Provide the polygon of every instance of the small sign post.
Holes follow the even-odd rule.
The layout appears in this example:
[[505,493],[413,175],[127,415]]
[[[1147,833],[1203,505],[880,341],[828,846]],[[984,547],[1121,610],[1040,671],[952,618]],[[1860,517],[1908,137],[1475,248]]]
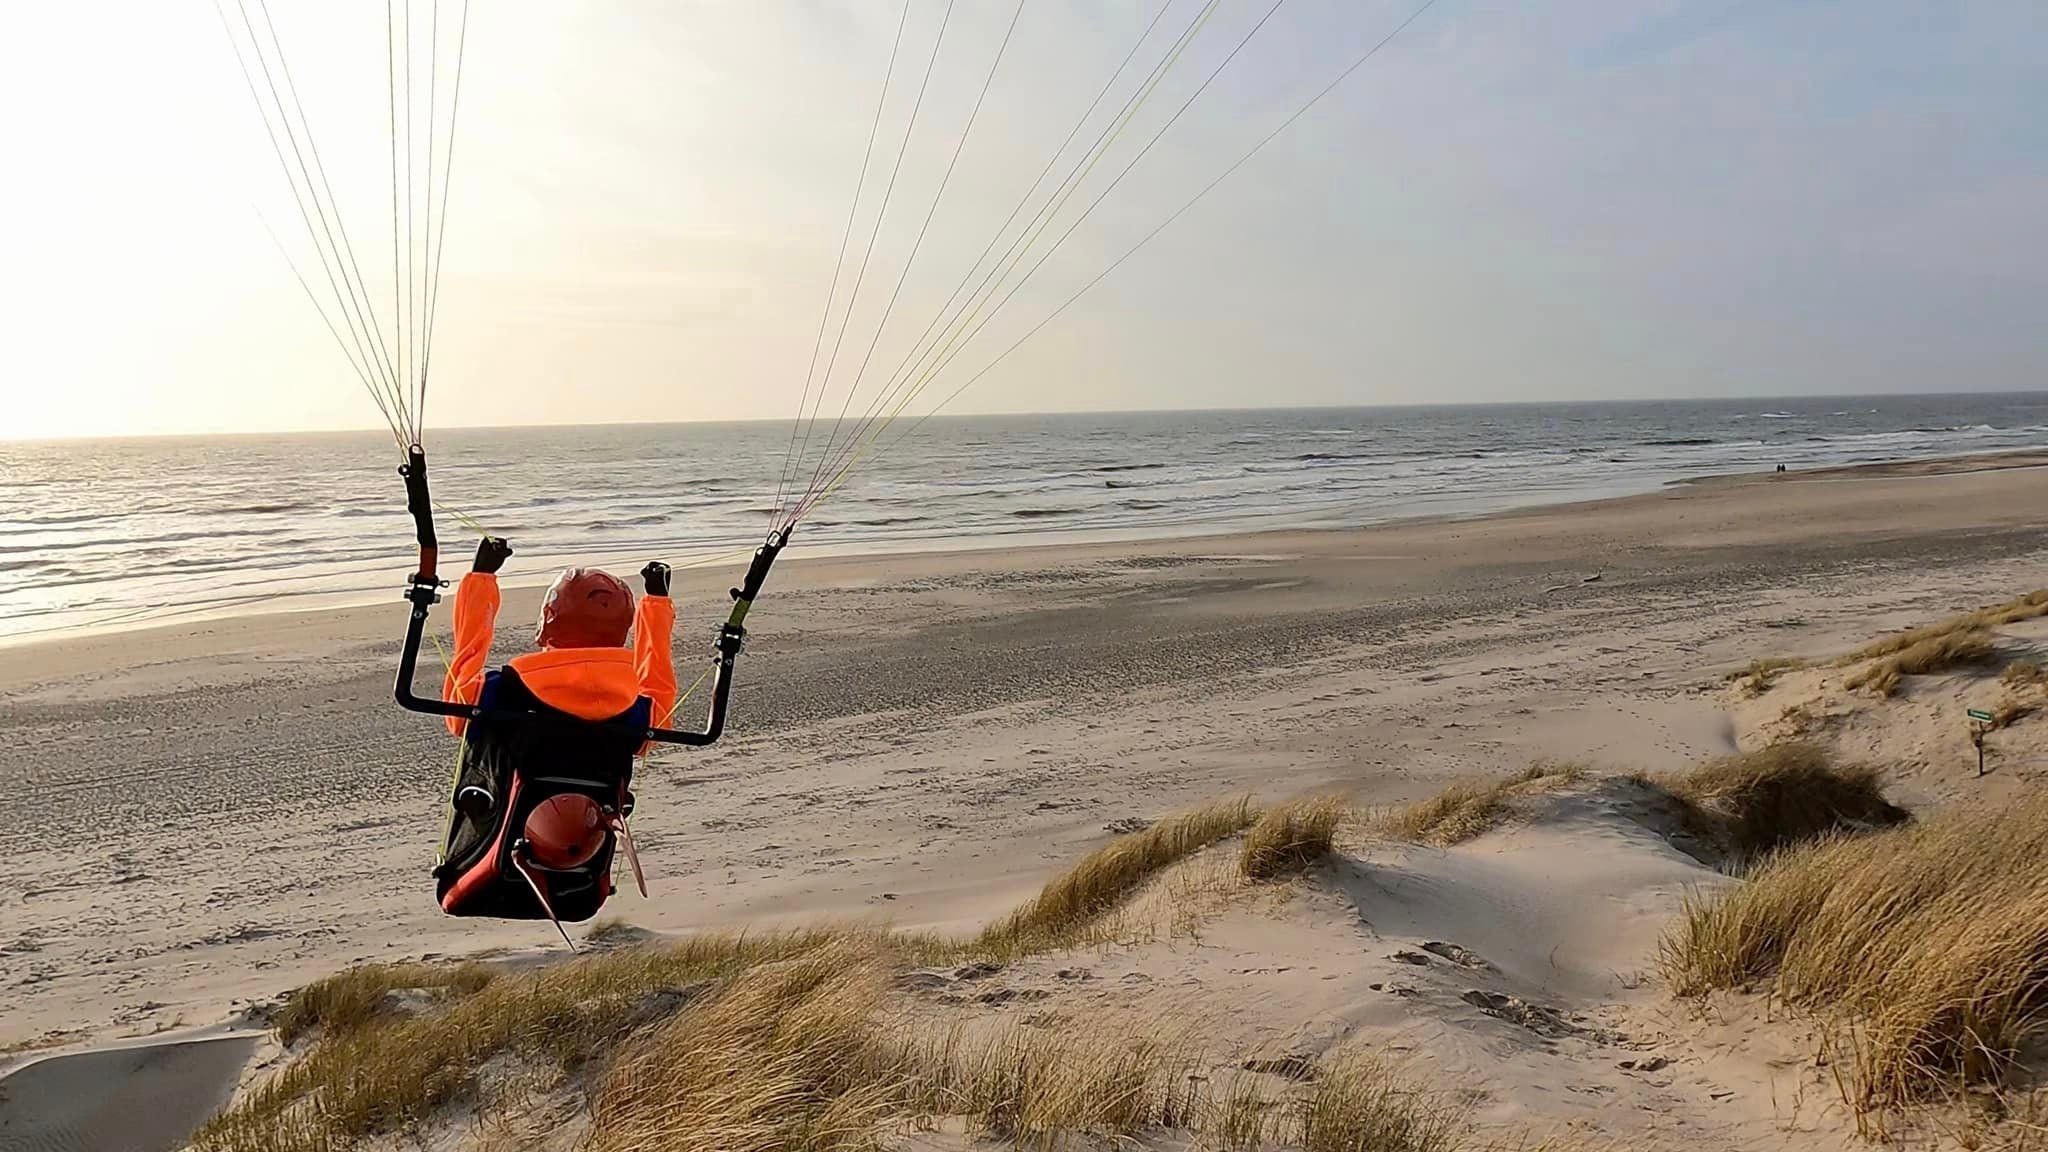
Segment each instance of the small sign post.
[[1971,726],[1971,739],[1977,753],[1978,763],[1977,775],[1980,779],[1986,773],[1985,758],[1985,737],[1995,721],[1994,715],[1989,711],[1974,708],[1966,710],[1966,714]]

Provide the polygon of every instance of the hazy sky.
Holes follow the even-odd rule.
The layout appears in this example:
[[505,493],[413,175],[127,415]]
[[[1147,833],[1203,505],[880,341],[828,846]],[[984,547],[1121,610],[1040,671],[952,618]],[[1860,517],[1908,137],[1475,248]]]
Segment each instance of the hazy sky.
[[[1237,175],[948,409],[959,412],[2048,388],[2048,6],[2034,0],[1983,3],[1444,0]],[[789,416],[796,408],[898,14],[897,3],[478,0],[471,14],[428,420],[438,425]],[[0,296],[8,337],[0,436],[375,426],[377,415],[259,223],[260,212],[306,268],[318,269],[210,0],[16,6],[0,55],[8,162],[0,188]],[[1269,24],[929,394],[949,392],[1412,11],[1417,0],[1286,0]],[[1025,0],[1013,40],[873,362],[863,398],[897,361],[1149,19],[1160,0]],[[391,233],[383,4],[270,0],[370,287],[388,309]],[[1013,9],[1013,0],[957,0],[828,399],[828,416],[851,380]],[[1214,17],[1062,220],[1077,211],[1268,7],[1268,0],[1221,0]],[[948,0],[913,0],[871,181],[885,177]],[[1172,0],[1160,30],[1183,28],[1204,0]],[[870,195],[854,235],[859,252],[879,197]],[[444,47],[460,6],[443,0]]]

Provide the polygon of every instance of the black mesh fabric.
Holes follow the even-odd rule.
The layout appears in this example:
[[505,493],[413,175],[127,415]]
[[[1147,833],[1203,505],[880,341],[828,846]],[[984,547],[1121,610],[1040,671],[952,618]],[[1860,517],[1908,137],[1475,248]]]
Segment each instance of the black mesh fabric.
[[[479,714],[467,724],[455,788],[481,787],[495,800],[488,811],[473,817],[453,808],[442,861],[436,872],[441,902],[449,914],[519,919],[544,919],[548,915],[512,862],[512,854],[529,812],[548,797],[573,792],[588,795],[610,814],[625,806],[635,757],[643,743],[651,706],[644,698],[622,715],[600,723],[583,720],[540,703],[510,667],[489,676]],[[587,920],[600,909],[611,891],[610,872],[617,837],[610,835],[595,858],[575,869],[546,869],[527,863],[545,887],[555,915],[565,922]]]

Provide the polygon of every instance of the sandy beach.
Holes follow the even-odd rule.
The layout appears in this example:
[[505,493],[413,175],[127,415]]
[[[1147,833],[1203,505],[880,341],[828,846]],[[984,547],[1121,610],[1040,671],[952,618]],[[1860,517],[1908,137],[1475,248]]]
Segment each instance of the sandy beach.
[[[656,933],[864,918],[906,927],[973,928],[1010,907],[1113,830],[1219,796],[1336,793],[1364,805],[1418,799],[1453,779],[1564,759],[1612,770],[1671,771],[1732,750],[1769,720],[1731,707],[1723,674],[1759,655],[1824,651],[2039,585],[2048,474],[2036,456],[1718,479],[1639,497],[1477,519],[1140,543],[787,562],[753,616],[728,737],[709,752],[662,751],[640,774],[637,831],[653,896],[620,895],[607,912]],[[439,727],[388,703],[403,608],[396,603],[327,613],[274,615],[13,647],[0,674],[0,777],[19,782],[4,801],[0,887],[0,1043],[27,1052],[247,1020],[305,981],[360,962],[559,950],[546,925],[446,919],[434,907],[429,877],[453,746]],[[1604,875],[1542,881],[1610,903],[1651,900],[1567,968],[1641,967],[1675,892],[1699,877],[1651,859],[1614,857]],[[2033,787],[2048,761],[2018,749],[1994,777],[1972,780],[1961,723],[1924,730],[1893,770],[1893,795],[1912,806]],[[725,572],[695,573],[678,588],[680,664],[721,609]],[[1457,881],[1511,907],[1543,907],[1510,856]],[[1467,932],[1504,952],[1570,929],[1558,921],[1511,931],[1475,912]],[[536,592],[508,593],[500,655],[521,649]],[[1313,935],[1269,946],[1323,952]],[[1389,918],[1427,915],[1397,900]]]
[[[786,563],[753,619],[728,738],[708,753],[661,752],[642,773],[640,832],[653,898],[621,897],[613,912],[661,931],[817,916],[880,916],[905,925],[969,924],[1007,906],[1116,823],[1236,791],[1271,797],[1332,788],[1374,803],[1414,797],[1459,774],[1502,771],[1544,756],[1661,770],[1732,748],[1736,729],[1707,683],[1755,654],[1818,649],[2038,583],[2048,472],[2008,457],[1995,470],[1969,464],[1723,480],[1635,498],[1465,521],[1112,545]],[[99,1038],[211,1023],[324,972],[362,960],[550,947],[545,926],[444,919],[432,905],[429,877],[452,746],[437,726],[389,705],[389,679],[405,609],[397,605],[264,617],[12,647],[0,675],[0,776],[15,782],[0,823],[0,983],[9,996],[0,1043]],[[679,589],[679,664],[720,610],[725,571],[696,574]],[[508,594],[503,654],[524,643],[535,592]],[[1933,764],[1906,788],[1939,793],[1953,764]]]

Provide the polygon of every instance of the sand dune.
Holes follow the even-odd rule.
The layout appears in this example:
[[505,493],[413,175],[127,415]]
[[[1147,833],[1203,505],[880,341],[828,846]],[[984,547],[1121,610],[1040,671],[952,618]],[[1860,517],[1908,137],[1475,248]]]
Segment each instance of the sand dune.
[[[1772,738],[1796,706],[1837,716],[1819,731],[1847,752],[1900,762],[1902,796],[1918,807],[2035,786],[2033,717],[2002,733],[2001,770],[1979,782],[1952,707],[1994,691],[1983,676],[1916,681],[1882,708],[1823,667],[1790,671],[1759,697],[1729,690],[1722,675],[1762,655],[1832,656],[1891,628],[1917,624],[2038,586],[2048,471],[2005,468],[1735,480],[1614,502],[1364,530],[860,560],[796,558],[756,615],[730,737],[709,754],[657,758],[642,775],[639,832],[654,897],[621,897],[611,911],[660,934],[862,917],[948,932],[979,927],[1117,828],[1217,795],[1336,792],[1363,806],[1416,799],[1463,775],[1496,776],[1547,758],[1612,770],[1671,771]],[[0,799],[0,1043],[66,1045],[223,1020],[351,963],[472,954],[550,956],[545,930],[438,917],[426,881],[450,749],[440,732],[388,707],[388,674],[401,608],[253,619],[33,645],[0,670],[0,775],[31,784]],[[1320,882],[1204,919],[1198,948],[1169,938],[1102,956],[1030,959],[1004,972],[1000,1012],[1043,1012],[1072,995],[1129,1008],[1206,1001],[1265,1046],[1372,1039],[1408,1053],[1426,1077],[1475,1086],[1479,1114],[1504,1125],[1546,1116],[1626,1131],[1721,1132],[1760,1149],[1775,1126],[1827,1125],[1824,1093],[1768,1062],[1797,1057],[1798,1039],[1743,1020],[1702,1031],[1642,984],[1657,928],[1685,887],[1722,882],[1628,811],[1637,800],[1613,783],[1555,794],[1537,814],[1450,850],[1356,842]],[[724,579],[719,573],[680,589],[685,620],[710,620]],[[2023,623],[2000,641],[2022,655],[2046,632]],[[531,592],[513,592],[507,617],[531,611]],[[1662,1058],[1688,1073],[1639,1071]]]

